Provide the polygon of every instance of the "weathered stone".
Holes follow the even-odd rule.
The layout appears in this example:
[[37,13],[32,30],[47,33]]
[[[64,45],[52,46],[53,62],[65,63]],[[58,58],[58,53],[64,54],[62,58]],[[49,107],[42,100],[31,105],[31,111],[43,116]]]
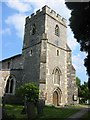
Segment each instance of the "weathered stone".
[[[26,19],[25,28],[24,40],[23,44],[22,55],[18,55],[2,61],[2,70],[0,71],[1,77],[2,75],[0,82],[0,89],[2,89],[2,96],[5,92],[7,81],[10,75],[13,75],[15,78],[15,88],[16,88],[23,84],[30,82],[36,82],[39,86],[40,93],[40,97],[41,99],[45,99],[45,104],[63,105],[68,104],[75,104],[78,102],[73,100],[73,96],[78,96],[78,90],[76,85],[75,76],[75,70],[72,64],[71,55],[71,51],[67,44],[67,31],[66,33],[67,28],[66,24],[66,20],[59,15],[54,11],[49,8],[48,6],[44,6],[41,10],[37,11],[36,14],[32,14],[31,17],[27,17]],[[56,26],[58,26],[58,29],[56,29]],[[2,85],[1,83],[2,80]]]

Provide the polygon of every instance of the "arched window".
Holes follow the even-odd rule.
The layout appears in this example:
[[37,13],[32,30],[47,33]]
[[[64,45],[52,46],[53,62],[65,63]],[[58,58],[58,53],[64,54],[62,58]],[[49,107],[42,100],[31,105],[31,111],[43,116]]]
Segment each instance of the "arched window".
[[56,25],[55,30],[55,35],[58,36],[60,35],[60,32],[59,27],[60,26]]
[[14,94],[15,90],[15,80],[14,76],[10,76],[7,81],[6,86],[5,93]]
[[33,36],[36,32],[36,26],[37,25],[33,24],[32,29],[32,34]]
[[58,66],[56,67],[55,67],[52,74],[53,74],[53,83],[56,84],[60,85],[61,81],[60,81],[62,73],[61,72],[61,71]]
[[60,84],[60,76],[59,71],[60,70],[56,69],[54,75],[54,84]]

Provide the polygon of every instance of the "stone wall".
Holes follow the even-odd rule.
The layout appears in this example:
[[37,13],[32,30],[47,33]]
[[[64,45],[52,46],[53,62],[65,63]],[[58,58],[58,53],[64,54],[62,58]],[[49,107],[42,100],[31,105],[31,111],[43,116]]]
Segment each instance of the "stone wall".
[[72,59],[71,52],[67,52],[67,89],[68,99],[67,97],[68,104],[73,104],[77,103],[77,100],[74,100],[74,96],[78,97],[78,89],[76,83],[76,72],[72,64],[72,60],[71,57]]
[[10,58],[6,59],[1,62],[2,66],[1,70],[0,71],[0,90],[1,88],[0,92],[0,96],[3,96],[5,92],[6,84],[9,77],[10,76],[12,76],[13,75],[15,79],[16,83],[15,81],[15,90],[21,85],[22,85],[23,71],[23,59],[21,55],[16,55],[18,56],[14,56]]
[[8,70],[15,69],[23,69],[23,59],[21,54],[19,55],[17,55],[6,59],[1,62],[2,65],[1,70],[7,70],[10,69]]
[[[45,33],[47,33],[48,38],[48,42],[52,44],[58,46],[56,47],[61,47],[62,49],[66,49],[65,48],[67,41],[66,27],[62,24],[61,25],[60,21],[57,21],[54,17],[54,19],[51,17],[47,15],[49,14],[46,14],[45,21],[46,19],[45,24],[45,28],[46,26]],[[57,36],[55,34],[55,28],[57,24],[59,28],[59,34],[61,35]]]
[[[61,103],[64,104],[65,104],[66,100],[66,96],[67,98],[66,93],[65,89],[66,91],[65,86],[65,51],[60,49],[50,44],[48,44],[47,47],[47,66],[46,68],[48,72],[46,74],[46,78],[47,76],[46,80],[46,84],[47,88],[46,87],[47,95],[48,99],[47,100],[48,103],[52,103],[53,101],[53,92],[55,88],[59,87],[61,89],[62,93]],[[57,66],[59,68],[61,72],[60,81],[60,85],[56,85],[54,84],[54,80],[53,76],[54,78],[53,71]],[[58,57],[57,54],[57,49],[58,49],[60,54]]]
[[[30,82],[36,82],[39,86],[40,93],[40,97],[41,97],[45,98],[46,102],[46,104],[53,104],[53,95],[54,91],[58,88],[61,96],[60,105],[71,104],[73,104],[77,102],[72,100],[74,94],[75,95],[77,96],[77,88],[75,80],[75,70],[73,66],[72,65],[71,55],[71,51],[67,45],[66,20],[58,14],[53,10],[51,10],[48,6],[44,6],[41,10],[36,11],[36,14],[31,14],[33,15],[27,17],[25,22],[24,39],[23,46],[22,55],[18,55],[2,61],[2,65],[0,62],[0,76],[1,74],[0,81],[0,90],[2,95],[4,94],[5,90],[6,83],[9,76],[12,75],[16,78],[16,83],[15,88],[17,88],[21,85]],[[54,73],[55,69],[58,69],[60,73],[60,83],[55,85],[54,80]],[[59,28],[59,35],[55,35],[55,28],[57,24]],[[9,99],[9,95],[7,95],[7,102]],[[14,99],[13,95],[11,98],[10,96],[10,100]]]
[[[40,71],[40,54],[41,50],[40,52],[41,48],[41,44],[41,43],[34,46],[27,48],[29,49],[25,49],[23,50],[24,60],[24,70],[23,79],[23,83],[31,82],[35,82],[39,83]],[[30,50],[32,50],[32,55],[30,55]]]

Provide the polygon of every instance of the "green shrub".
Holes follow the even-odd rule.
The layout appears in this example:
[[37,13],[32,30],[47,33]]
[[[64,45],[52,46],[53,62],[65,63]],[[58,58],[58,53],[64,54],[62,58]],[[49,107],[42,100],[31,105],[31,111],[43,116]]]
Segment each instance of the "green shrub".
[[32,102],[36,103],[38,100],[39,94],[39,90],[38,86],[34,83],[29,83],[25,84],[19,87],[17,90],[16,94],[20,96],[24,99],[26,99],[27,102]]

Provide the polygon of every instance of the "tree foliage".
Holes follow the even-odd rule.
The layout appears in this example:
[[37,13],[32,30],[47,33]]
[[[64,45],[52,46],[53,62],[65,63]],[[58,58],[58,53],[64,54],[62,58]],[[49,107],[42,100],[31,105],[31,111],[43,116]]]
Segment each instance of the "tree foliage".
[[88,86],[88,82],[84,82],[81,86],[81,81],[77,76],[76,78],[76,83],[78,87],[78,96],[84,98],[85,100],[90,99],[90,94]]
[[76,79],[76,83],[79,88],[81,84],[81,81],[77,76]]
[[78,97],[82,96],[81,95],[81,81],[77,76],[76,78],[76,82],[78,89]]
[[38,100],[39,94],[39,90],[38,86],[34,83],[28,83],[26,84],[25,84],[19,87],[17,90],[16,94],[20,96],[24,99],[26,98],[26,101],[31,102],[32,102],[36,103]]
[[71,16],[69,20],[70,22],[70,27],[72,30],[74,34],[74,36],[80,44],[80,49],[81,51],[85,51],[87,53],[87,57],[85,58],[85,62],[84,66],[85,65],[87,69],[87,73],[89,77],[88,84],[89,90],[90,88],[90,13],[89,15],[90,7],[90,2],[69,2],[69,0],[66,1],[68,2],[65,2],[66,6],[71,10]]
[[88,99],[90,99],[90,93],[88,87],[88,83],[87,82],[83,82],[85,83],[81,85],[81,95],[79,95],[87,100]]

